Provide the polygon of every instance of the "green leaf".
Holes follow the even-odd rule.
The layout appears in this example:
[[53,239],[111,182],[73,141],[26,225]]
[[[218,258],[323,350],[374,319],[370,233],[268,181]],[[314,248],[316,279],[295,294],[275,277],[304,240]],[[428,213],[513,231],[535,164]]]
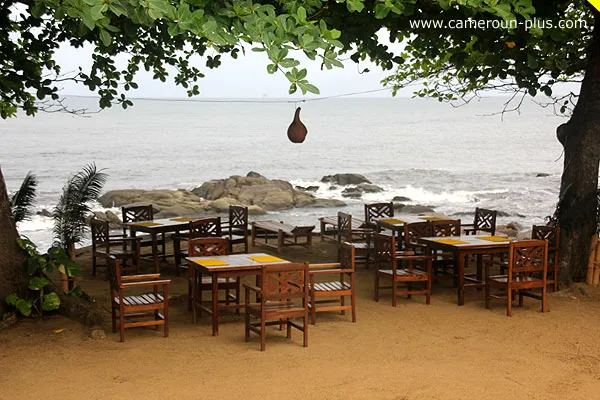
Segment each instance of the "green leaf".
[[109,10],[113,13],[118,16],[123,15],[127,15],[127,9],[118,1],[112,1],[109,5]]
[[46,311],[50,311],[58,309],[60,305],[60,298],[55,292],[51,292],[44,296],[43,302],[42,305],[42,310]]
[[108,4],[101,4],[95,6],[91,8],[89,12],[91,16],[95,21],[98,20],[102,19],[103,15],[103,12],[108,8]]
[[299,65],[300,63],[300,62],[294,59],[290,58],[287,58],[280,61],[279,64],[281,66],[284,68],[291,68]]
[[32,307],[33,303],[30,301],[22,299],[18,299],[18,300],[15,305],[15,306],[20,313],[25,316],[29,316],[31,315]]
[[18,300],[18,296],[15,294],[9,294],[5,299],[5,301],[8,305],[15,306]]
[[269,74],[273,74],[277,71],[278,67],[276,64],[268,64],[267,67],[267,71]]
[[298,85],[302,91],[303,94],[306,94],[306,92],[310,92],[314,94],[320,94],[320,93],[319,89],[315,86],[305,81],[300,81],[302,82],[298,82]]
[[40,18],[45,12],[45,8],[46,8],[44,3],[45,2],[37,0],[39,1],[35,1],[33,6],[31,10],[32,16],[36,18]]
[[347,5],[347,9],[352,12],[361,12],[364,8],[364,4],[362,0],[348,0],[346,1]]
[[180,30],[178,24],[173,24],[169,26],[168,31],[169,35],[174,37],[174,36],[178,35]]
[[110,46],[110,45],[112,41],[111,35],[104,29],[100,29],[100,40],[102,41],[103,45],[107,47]]
[[307,15],[306,9],[304,7],[300,6],[297,11],[298,20],[301,22],[302,22],[306,21]]
[[89,29],[92,30],[95,28],[95,21],[91,15],[89,11],[85,12],[81,16],[83,24]]
[[28,287],[32,290],[40,290],[46,286],[49,282],[49,280],[43,277],[35,277],[31,279],[30,279]]
[[384,18],[389,14],[390,10],[386,5],[382,4],[377,4],[375,8],[375,18],[379,19],[383,19]]

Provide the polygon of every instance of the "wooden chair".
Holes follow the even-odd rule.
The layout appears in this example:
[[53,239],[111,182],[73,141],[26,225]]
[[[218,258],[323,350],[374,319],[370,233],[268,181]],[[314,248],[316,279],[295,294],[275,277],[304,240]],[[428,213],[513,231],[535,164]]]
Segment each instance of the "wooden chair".
[[[119,260],[110,254],[106,256],[109,274],[111,295],[112,330],[116,332],[118,318],[120,330],[120,341],[125,342],[125,328],[148,326],[164,326],[164,337],[168,337],[168,286],[172,280],[160,279],[160,274],[153,274],[122,276]],[[152,286],[153,292],[126,296],[124,292],[130,289],[138,289]],[[135,318],[143,318],[143,321],[125,322]]]
[[404,231],[403,240],[404,242],[402,248],[407,251],[413,251],[417,254],[425,255],[425,247],[418,242],[418,238],[433,236],[432,232],[431,223],[427,221],[423,222],[419,222],[409,223],[404,225]]
[[[519,298],[519,306],[523,306],[523,296],[535,298],[541,300],[541,311],[546,312],[547,275],[548,255],[548,240],[528,240],[511,242],[509,246],[509,258],[506,275],[489,275],[489,268],[492,262],[485,262],[486,273],[485,298],[485,307],[490,308],[490,298],[501,299],[505,299],[507,306],[507,316],[512,316],[512,302],[514,295],[518,294]],[[499,289],[500,293],[491,294],[491,287]],[[541,289],[541,295],[530,290],[537,288]]]
[[[382,289],[392,289],[392,306],[397,307],[397,295],[407,295],[409,299],[414,294],[424,294],[426,297],[426,304],[430,304],[431,292],[432,257],[423,255],[415,255],[413,251],[403,252],[396,251],[396,239],[394,235],[390,236],[379,233],[374,233],[373,238],[374,239],[376,263],[374,297],[375,302],[379,302],[379,291]],[[380,282],[382,278],[392,280],[391,286],[380,286]],[[414,267],[414,262],[422,262],[426,264],[424,270],[419,270]],[[424,284],[424,288],[415,288],[413,284]],[[406,268],[398,265],[404,262],[408,263]]]
[[476,235],[482,232],[486,232],[493,236],[495,235],[496,225],[497,211],[493,210],[485,209],[476,207],[475,211],[474,220],[473,224],[463,224],[462,227],[466,235]]
[[[140,238],[125,237],[121,234],[111,234],[108,221],[93,218],[90,223],[91,227],[92,247],[92,275],[96,276],[97,267],[102,266],[106,267],[106,274],[107,280],[109,272],[107,264],[98,264],[98,256],[104,257],[107,255],[111,255],[123,262],[129,260],[131,264],[125,268],[124,264],[121,268],[124,270],[132,271],[139,275],[140,253]],[[129,246],[125,245],[129,242]]]
[[[226,255],[230,254],[230,250],[231,246],[227,238],[213,237],[199,237],[188,240],[187,256],[192,257],[196,257]],[[194,277],[193,270],[188,264],[183,267],[188,269],[188,310],[195,306],[195,304],[201,302],[202,298],[194,299],[195,293],[201,295],[204,290],[212,291],[212,276],[203,276],[201,282],[194,282]],[[234,279],[230,278],[218,278],[218,290],[225,290],[225,299],[218,301],[228,304],[232,301],[239,305],[240,293],[240,277]],[[232,289],[236,295],[231,294]],[[200,290],[196,292],[196,288]],[[239,308],[237,312],[239,315]]]
[[[337,311],[341,311],[343,316],[346,310],[351,310],[352,314],[352,322],[356,322],[355,285],[355,248],[349,243],[342,243],[339,252],[339,263],[331,264],[314,264],[310,265],[309,276],[310,301],[308,306],[311,312],[311,324],[316,325],[316,312]],[[329,279],[325,282],[315,280],[319,277],[325,277]],[[350,297],[350,305],[346,305],[345,300],[346,296]],[[336,276],[337,279],[332,280],[330,276]],[[331,304],[326,306],[321,306],[324,304]]]
[[377,230],[377,226],[376,221],[382,218],[390,218],[394,217],[394,211],[393,202],[387,203],[377,203],[365,204],[364,207],[365,218],[364,227],[374,230]]
[[364,263],[366,268],[369,268],[369,264],[374,247],[371,241],[372,230],[364,228],[353,228],[352,215],[338,211],[338,247],[344,242],[351,243],[356,250],[355,261],[358,262]]
[[233,246],[236,244],[244,244],[244,251],[239,253],[248,253],[248,207],[229,205],[229,219],[221,226],[224,233],[224,236],[228,238],[232,247],[231,252],[234,255]]
[[[444,253],[440,252],[435,254],[433,265],[434,272],[436,276],[441,273],[448,276],[452,276],[454,280],[454,286],[457,286],[458,273],[456,263],[454,257],[454,253]],[[437,237],[460,236],[461,232],[461,219],[456,220],[437,220],[431,221],[431,230],[432,236]],[[477,275],[481,280],[481,271],[477,271]]]
[[212,217],[210,218],[204,218],[192,221],[189,222],[188,231],[186,234],[176,234],[172,236],[173,244],[173,249],[177,273],[178,275],[182,257],[186,257],[188,254],[188,247],[181,249],[181,242],[195,238],[210,237],[215,237],[222,238],[221,221],[220,217]]
[[[262,267],[260,277],[260,287],[253,286],[244,284],[245,292],[245,340],[249,342],[251,330],[261,336],[261,351],[265,351],[266,339],[266,327],[272,325],[287,326],[287,337],[291,339],[291,327],[295,328],[303,332],[303,346],[308,347],[308,263],[302,264],[287,263],[266,265]],[[255,303],[250,302],[250,291],[255,293],[257,299]],[[294,318],[303,318],[303,325],[290,320]],[[256,323],[251,320],[258,320]]]
[[534,240],[548,240],[548,271],[547,284],[553,286],[553,291],[558,291],[558,263],[560,243],[560,228],[557,226],[541,226],[533,225],[531,239]]
[[[134,205],[130,205],[122,206],[122,221],[124,224],[133,222],[152,221],[154,218],[152,204],[136,204]],[[141,239],[140,244],[141,247],[152,247],[152,238],[148,235],[138,235]],[[164,233],[157,240],[157,245],[161,245],[162,250],[161,253],[164,258],[166,254],[165,241]],[[123,224],[123,235],[128,237],[127,227]]]

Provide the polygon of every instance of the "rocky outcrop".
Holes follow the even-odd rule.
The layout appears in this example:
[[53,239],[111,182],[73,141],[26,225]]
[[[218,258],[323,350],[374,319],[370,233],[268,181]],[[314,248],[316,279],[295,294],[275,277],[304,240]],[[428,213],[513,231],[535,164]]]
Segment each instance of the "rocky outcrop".
[[90,221],[93,217],[105,221],[109,221],[109,229],[114,230],[121,229],[122,225],[122,221],[114,212],[110,211],[102,212],[104,211],[94,211],[87,221],[86,220],[86,225],[90,226]]
[[412,214],[431,213],[436,212],[434,208],[430,206],[420,205],[408,205],[400,203],[396,204],[394,204],[394,209],[399,212],[401,213]]
[[395,196],[392,200],[392,202],[400,202],[413,201],[410,198],[403,196]]
[[324,176],[321,180],[321,182],[334,184],[343,186],[352,185],[358,185],[364,183],[370,184],[371,183],[367,178],[362,175],[358,174],[344,173],[346,174],[337,174]]
[[206,182],[201,186],[192,190],[192,193],[206,200],[219,200],[225,198],[238,203],[250,206],[256,206],[268,211],[287,209],[295,207],[340,207],[346,205],[342,201],[329,199],[319,199],[310,193],[295,189],[289,182],[281,180],[270,180],[252,171],[246,176],[232,176],[226,179],[219,179]]

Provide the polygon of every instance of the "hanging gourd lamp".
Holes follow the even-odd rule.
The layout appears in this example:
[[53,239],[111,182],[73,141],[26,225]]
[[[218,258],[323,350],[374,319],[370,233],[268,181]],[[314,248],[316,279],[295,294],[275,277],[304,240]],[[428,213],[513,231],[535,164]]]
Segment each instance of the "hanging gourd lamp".
[[295,112],[294,118],[292,122],[289,126],[287,132],[288,137],[291,142],[296,143],[303,143],[307,134],[307,129],[305,125],[301,122],[300,117],[300,112],[301,108],[299,106]]

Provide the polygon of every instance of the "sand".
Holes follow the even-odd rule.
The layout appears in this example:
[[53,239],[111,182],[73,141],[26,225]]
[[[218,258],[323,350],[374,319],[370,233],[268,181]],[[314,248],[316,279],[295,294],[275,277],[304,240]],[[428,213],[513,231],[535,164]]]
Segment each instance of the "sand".
[[[92,339],[82,325],[59,315],[48,316],[37,320],[24,320],[0,333],[0,399],[281,399],[537,399],[600,399],[600,292],[597,287],[579,286],[549,295],[549,313],[540,313],[539,302],[527,298],[524,308],[515,308],[511,318],[505,316],[505,308],[498,302],[490,311],[483,308],[483,292],[467,291],[465,307],[456,306],[456,290],[444,283],[435,285],[431,305],[427,306],[422,295],[400,300],[397,308],[391,307],[391,297],[385,294],[378,304],[372,300],[372,271],[360,269],[357,282],[357,323],[352,323],[349,315],[319,314],[316,326],[309,327],[309,348],[302,348],[301,333],[296,331],[291,341],[275,327],[269,329],[266,352],[259,352],[259,338],[255,334],[249,343],[244,342],[243,317],[228,314],[221,317],[220,336],[212,337],[208,316],[193,326],[182,293],[186,293],[186,280],[173,276],[170,335],[166,340],[161,331],[145,328],[127,329],[125,344],[106,326],[106,339]],[[101,277],[91,278],[87,269],[79,283],[106,310],[108,323],[108,285]],[[318,244],[311,255],[302,250],[286,249],[283,257],[294,260],[331,261],[334,246]]]

